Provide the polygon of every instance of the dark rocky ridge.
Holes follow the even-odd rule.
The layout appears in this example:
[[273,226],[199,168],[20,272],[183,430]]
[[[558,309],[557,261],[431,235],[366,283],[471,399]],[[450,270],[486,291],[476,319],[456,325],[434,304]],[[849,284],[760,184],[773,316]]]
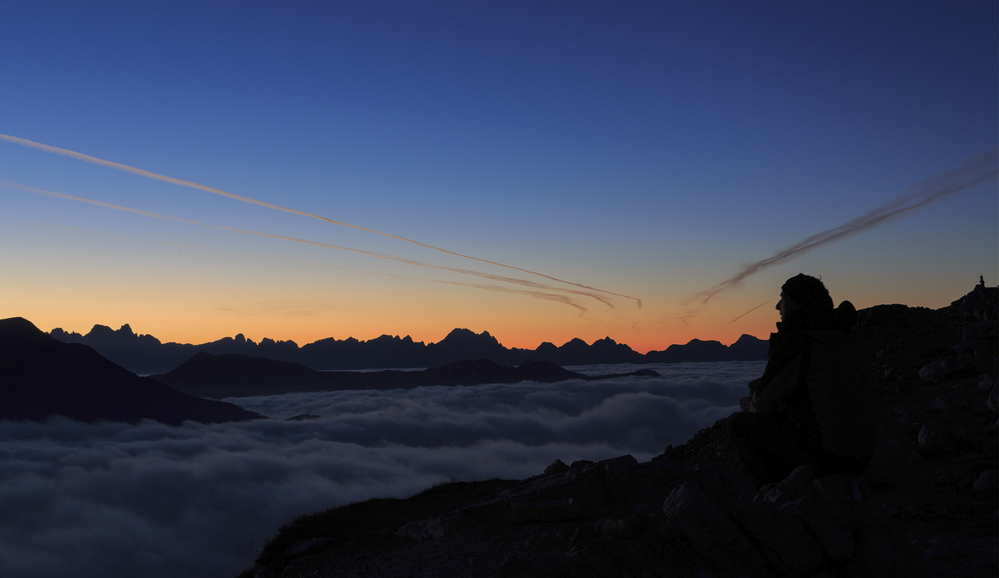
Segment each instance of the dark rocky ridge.
[[240,335],[200,345],[163,343],[151,335],[136,335],[127,324],[116,330],[96,324],[88,334],[68,333],[57,327],[50,335],[62,342],[88,345],[109,359],[136,373],[159,374],[169,372],[197,353],[246,355],[299,364],[315,370],[346,370],[437,367],[465,360],[486,359],[503,366],[520,365],[528,361],[546,361],[560,366],[629,363],[663,363],[693,361],[751,361],[765,358],[768,348],[767,342],[748,335],[741,336],[738,341],[727,347],[716,341],[693,340],[685,345],[672,345],[663,351],[651,351],[644,355],[607,337],[588,344],[577,338],[559,346],[546,342],[534,350],[505,347],[487,332],[477,334],[467,329],[455,329],[439,342],[427,344],[410,339],[385,335],[369,341],[327,338],[299,347],[294,341],[276,341],[265,338],[258,344]]
[[111,421],[135,423],[143,419],[150,419],[177,426],[186,420],[208,423],[249,420],[264,417],[229,403],[201,399],[181,393],[153,379],[139,377],[104,358],[86,345],[62,343],[45,334],[24,318],[0,319],[0,419],[41,421],[59,415],[86,422]]
[[370,372],[352,372],[348,371],[322,372],[311,370],[303,365],[235,354],[214,355],[199,353],[169,373],[151,377],[189,395],[214,398],[273,395],[286,393],[367,389],[404,389],[435,385],[452,386],[467,386],[497,383],[516,383],[524,381],[551,383],[573,379],[590,381],[631,375],[642,377],[660,377],[656,371],[641,370],[627,374],[589,376],[567,370],[552,363],[540,361],[527,361],[516,367],[503,367],[490,360],[468,360],[419,371],[390,370]]
[[857,330],[867,349],[870,376],[880,395],[880,442],[867,476],[816,476],[804,465],[779,484],[757,488],[747,475],[725,434],[726,418],[645,464],[626,456],[599,462],[554,463],[542,474],[521,481],[501,480],[443,483],[405,500],[370,500],[291,520],[265,545],[253,568],[242,577],[369,576],[585,576],[670,577],[857,576],[884,577],[907,576],[973,577],[997,575],[997,483],[996,456],[997,288],[979,287],[950,306],[936,311],[893,304],[860,311]]

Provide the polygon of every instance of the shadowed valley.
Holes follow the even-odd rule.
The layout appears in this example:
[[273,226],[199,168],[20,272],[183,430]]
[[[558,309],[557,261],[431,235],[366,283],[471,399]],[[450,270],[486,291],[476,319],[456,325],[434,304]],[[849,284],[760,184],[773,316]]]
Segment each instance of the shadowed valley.
[[661,377],[653,370],[641,370],[625,374],[611,374],[599,376],[589,376],[570,371],[552,363],[541,361],[527,361],[516,367],[504,367],[485,359],[454,362],[443,366],[417,371],[390,370],[367,372],[340,371],[330,372],[319,372],[298,364],[235,354],[212,355],[205,353],[199,353],[169,373],[152,377],[186,394],[214,398],[273,395],[284,393],[368,389],[407,389],[424,386],[469,386],[485,384],[507,384],[527,381],[551,383],[573,379],[588,381],[617,378],[622,376]]

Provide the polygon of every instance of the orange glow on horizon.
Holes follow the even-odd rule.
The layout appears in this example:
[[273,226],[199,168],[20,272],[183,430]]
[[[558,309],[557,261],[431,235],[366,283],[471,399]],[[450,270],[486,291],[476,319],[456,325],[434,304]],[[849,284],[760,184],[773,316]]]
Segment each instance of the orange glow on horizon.
[[340,325],[327,316],[305,311],[288,311],[287,317],[245,315],[232,318],[227,312],[205,312],[184,317],[152,312],[124,317],[119,314],[91,310],[84,314],[67,315],[36,312],[11,313],[6,316],[23,316],[45,332],[57,328],[86,335],[97,323],[118,331],[126,323],[137,335],[150,335],[165,343],[171,342],[197,344],[212,342],[239,334],[257,343],[267,338],[277,341],[293,341],[300,346],[327,338],[369,340],[385,335],[406,337],[429,344],[441,341],[454,329],[461,328],[480,334],[487,331],[506,348],[535,349],[544,341],[560,346],[577,337],[589,344],[607,337],[642,354],[652,350],[663,350],[674,344],[684,344],[693,339],[716,340],[728,346],[745,333],[764,340],[774,328],[773,321],[761,321],[751,324],[741,324],[736,328],[707,323],[690,327],[629,329],[620,326],[584,329],[553,323],[545,330],[530,328],[528,322],[519,328],[514,320],[492,327],[487,323],[421,324],[400,322],[394,330],[388,323],[373,325]]

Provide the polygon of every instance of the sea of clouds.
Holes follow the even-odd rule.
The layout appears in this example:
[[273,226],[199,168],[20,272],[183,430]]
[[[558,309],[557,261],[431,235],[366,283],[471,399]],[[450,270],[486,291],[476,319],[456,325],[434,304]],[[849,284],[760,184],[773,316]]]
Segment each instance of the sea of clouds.
[[[306,393],[231,399],[227,400],[275,419],[242,423],[172,427],[156,423],[87,425],[60,418],[46,423],[0,422],[0,575],[8,578],[44,576],[128,576],[173,577],[230,576],[251,565],[261,546],[284,522],[299,515],[373,497],[407,497],[441,480],[518,479],[541,473],[553,461],[597,460],[629,454],[643,462],[735,411],[749,381],[763,373],[764,361],[630,366],[592,366],[572,368],[590,374],[622,373],[645,367],[661,372],[662,378],[626,377],[594,382],[496,384],[470,387],[425,387],[407,390]],[[315,414],[319,420],[285,421],[298,414]]]

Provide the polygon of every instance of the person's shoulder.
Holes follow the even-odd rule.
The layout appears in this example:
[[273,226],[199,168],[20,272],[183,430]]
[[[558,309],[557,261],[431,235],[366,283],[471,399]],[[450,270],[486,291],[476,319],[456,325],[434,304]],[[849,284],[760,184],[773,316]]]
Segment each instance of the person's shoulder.
[[816,343],[835,348],[852,348],[857,342],[857,338],[853,333],[836,329],[812,329],[810,330],[805,330],[804,334],[813,339]]

